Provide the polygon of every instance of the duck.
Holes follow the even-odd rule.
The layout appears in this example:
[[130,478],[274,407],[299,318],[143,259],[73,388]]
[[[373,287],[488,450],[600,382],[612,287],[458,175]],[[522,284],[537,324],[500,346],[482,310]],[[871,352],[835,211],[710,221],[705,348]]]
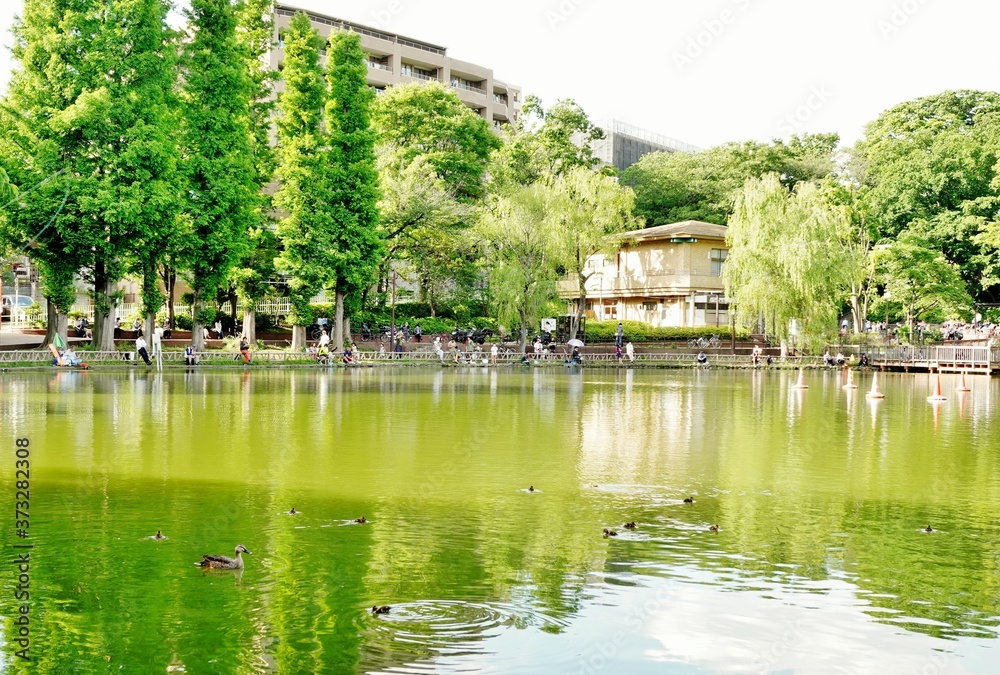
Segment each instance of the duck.
[[604,530],[603,528],[603,535],[605,538],[610,537],[618,536],[618,535],[617,531],[608,529],[609,528],[605,528]]
[[387,614],[391,611],[391,606],[385,605],[380,606],[376,605],[371,608],[372,614]]
[[927,533],[934,532],[934,530],[930,524],[928,524],[926,528],[923,529],[924,532],[929,532]]
[[624,523],[623,527],[630,530],[635,529],[636,529],[637,525],[634,521],[632,521]]
[[688,498],[684,498],[683,502],[689,504],[693,504],[696,500],[692,497],[686,497]]
[[719,526],[717,524],[713,524],[709,526],[709,531],[714,532],[719,532],[720,530]]
[[161,530],[157,530],[155,534],[152,538],[155,540],[162,540],[166,538],[162,533]]
[[290,515],[296,515],[300,513],[300,512],[297,511],[294,506],[293,506],[288,513]]
[[202,560],[194,564],[197,566],[213,569],[244,569],[244,562],[242,558],[242,552],[251,555],[251,553],[243,544],[238,544],[235,548],[235,558],[219,555],[204,555]]
[[368,522],[366,518],[367,517],[362,516],[362,517],[356,519],[352,522],[359,524],[364,524]]
[[532,484],[528,489],[529,492],[534,492],[535,490]]

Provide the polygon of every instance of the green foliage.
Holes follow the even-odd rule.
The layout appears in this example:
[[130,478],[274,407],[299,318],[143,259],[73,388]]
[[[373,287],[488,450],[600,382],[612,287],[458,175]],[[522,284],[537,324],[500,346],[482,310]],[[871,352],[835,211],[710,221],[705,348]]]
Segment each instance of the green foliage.
[[[718,336],[723,344],[727,344],[731,334],[730,326],[690,327],[671,327],[655,328],[642,322],[634,321],[622,321],[625,339],[636,343],[686,340],[702,337]],[[586,342],[615,342],[618,321],[610,321],[588,321],[586,325]],[[737,331],[737,340],[749,340],[749,331],[741,326]]]
[[447,192],[461,200],[476,200],[484,195],[483,177],[490,151],[500,146],[500,142],[490,128],[489,123],[467,107],[451,89],[438,82],[405,84],[392,87],[376,99],[372,107],[372,122],[378,134],[379,143],[394,148],[405,166],[421,156],[427,161],[447,187]]
[[179,314],[175,316],[175,327],[179,330],[189,331],[193,329],[193,322],[191,317],[187,315]]
[[194,314],[194,320],[196,324],[203,326],[212,326],[219,317],[219,310],[213,307],[203,305],[196,310]]
[[850,222],[844,210],[830,203],[828,196],[814,183],[800,183],[792,193],[786,189],[776,174],[770,174],[761,179],[750,179],[736,201],[727,236],[730,249],[724,272],[727,296],[733,300],[741,320],[752,323],[760,315],[773,322],[772,331],[781,338],[787,336],[789,322],[794,319],[804,321],[807,333],[820,334],[833,322],[850,287],[849,250],[841,244],[851,233]]
[[776,173],[785,187],[791,190],[798,182],[825,178],[833,169],[832,157],[840,139],[835,133],[794,137],[787,142],[777,141],[770,144],[755,142],[729,143],[696,153],[664,152],[648,154],[624,172],[621,182],[634,188],[636,196],[636,214],[652,225],[656,225],[693,220],[725,225],[732,211],[733,199],[749,179],[758,179],[769,173]]

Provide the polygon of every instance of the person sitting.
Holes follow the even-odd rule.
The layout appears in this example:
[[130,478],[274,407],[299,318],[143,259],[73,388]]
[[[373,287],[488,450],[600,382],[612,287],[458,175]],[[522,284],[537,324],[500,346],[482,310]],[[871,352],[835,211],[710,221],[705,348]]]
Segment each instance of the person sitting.
[[346,364],[353,364],[354,360],[353,351],[351,346],[347,345],[344,350],[342,362]]
[[147,366],[152,364],[147,350],[147,343],[140,333],[135,341],[136,352],[142,359]]
[[172,330],[171,325],[169,319],[165,318],[163,321],[162,328],[163,337],[166,339],[170,339],[172,334]]
[[755,367],[759,365],[761,361],[761,357],[763,353],[763,349],[759,345],[755,345],[752,350],[751,359],[752,365]]
[[526,353],[522,356],[520,363],[523,365],[530,365],[532,364],[532,360],[529,355]]
[[330,360],[330,353],[329,349],[327,345],[321,345],[317,351],[317,360],[319,364],[324,365],[329,364]]
[[859,367],[869,367],[869,359],[868,354],[863,352],[859,358]]
[[826,351],[823,356],[824,365],[829,366],[834,366],[834,358],[830,355],[829,351]]
[[841,353],[839,351],[835,358],[835,361],[838,366],[843,366],[846,362],[846,357]]
[[582,364],[582,356],[580,351],[578,347],[574,346],[570,355],[568,363],[578,365]]
[[194,347],[191,343],[185,347],[184,355],[185,353],[185,364],[188,366],[192,366],[197,365],[197,359],[195,353]]
[[243,358],[245,366],[246,365],[250,364],[251,360],[250,349],[250,344],[248,339],[245,335],[240,338],[240,353]]
[[77,355],[72,346],[68,346],[62,354],[63,360],[66,366],[74,367],[82,364],[82,360]]
[[698,365],[703,367],[708,366],[708,359],[707,355],[704,351],[700,351],[696,357],[696,361]]

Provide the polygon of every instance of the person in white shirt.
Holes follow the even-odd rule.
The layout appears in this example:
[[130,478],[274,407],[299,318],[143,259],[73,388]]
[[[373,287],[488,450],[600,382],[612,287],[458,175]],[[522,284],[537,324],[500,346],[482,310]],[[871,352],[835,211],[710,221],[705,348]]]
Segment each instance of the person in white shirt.
[[217,320],[213,327],[218,339],[223,339],[223,329],[221,321]]
[[634,362],[635,360],[634,351],[634,347],[631,341],[628,341],[626,345],[626,355],[630,362]]
[[494,365],[497,363],[499,350],[498,346],[495,342],[491,347],[491,361]]
[[330,341],[329,335],[325,329],[323,329],[320,336],[319,341],[319,347],[327,346]]
[[135,344],[138,355],[142,358],[146,365],[150,365],[151,363],[147,349],[147,344],[144,338],[140,334],[136,339]]

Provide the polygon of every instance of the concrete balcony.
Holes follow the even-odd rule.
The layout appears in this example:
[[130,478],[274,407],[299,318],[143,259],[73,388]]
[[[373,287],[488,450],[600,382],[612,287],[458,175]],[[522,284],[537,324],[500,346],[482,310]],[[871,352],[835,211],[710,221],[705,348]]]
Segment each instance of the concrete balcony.
[[[651,297],[685,295],[695,291],[723,292],[724,285],[721,277],[706,275],[694,275],[681,270],[664,270],[662,274],[645,276],[632,276],[616,277],[597,275],[590,278],[586,284],[588,297],[596,299],[626,297]],[[579,286],[576,278],[565,278],[557,282],[557,290],[560,296],[569,299],[579,295]]]

